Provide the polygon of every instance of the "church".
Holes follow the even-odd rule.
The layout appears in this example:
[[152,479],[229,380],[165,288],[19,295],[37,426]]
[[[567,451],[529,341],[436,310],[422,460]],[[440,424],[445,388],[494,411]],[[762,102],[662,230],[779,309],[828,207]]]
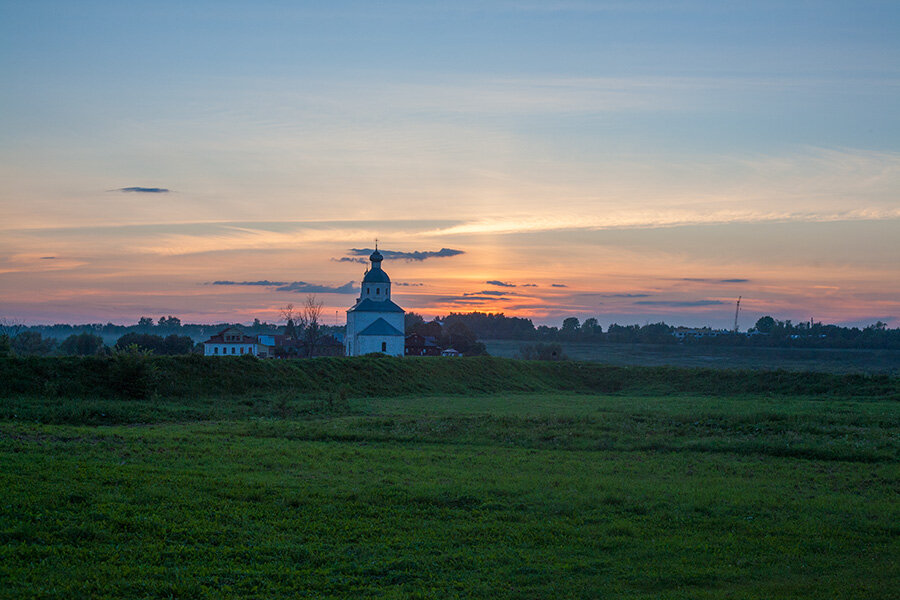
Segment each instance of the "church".
[[376,243],[376,248],[369,258],[371,265],[367,270],[362,281],[360,296],[354,306],[347,310],[347,317],[345,337],[345,352],[347,356],[357,356],[372,353],[381,353],[393,356],[403,356],[405,339],[404,332],[404,310],[391,300],[391,280],[381,266],[383,255],[378,251]]

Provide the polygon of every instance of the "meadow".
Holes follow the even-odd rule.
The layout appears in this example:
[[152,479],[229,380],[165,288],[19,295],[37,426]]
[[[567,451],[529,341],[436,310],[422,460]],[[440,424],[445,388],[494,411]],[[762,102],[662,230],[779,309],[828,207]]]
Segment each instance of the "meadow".
[[[807,348],[689,344],[645,344],[578,342],[562,341],[560,345],[565,355],[572,360],[593,361],[620,366],[674,366],[692,368],[787,370],[841,373],[882,373],[900,377],[900,350],[878,349]],[[485,344],[490,355],[508,358],[518,358],[522,346],[533,342],[510,340],[486,340]]]
[[[671,369],[620,370],[579,363],[549,365],[492,359],[414,361],[318,359],[296,367],[239,359],[226,362],[153,360],[154,390],[146,397],[115,387],[116,367],[92,380],[100,393],[78,395],[47,375],[53,364],[61,376],[97,371],[99,364],[7,361],[4,372],[43,373],[44,381],[0,387],[0,598],[177,598],[222,597],[292,598],[895,598],[898,594],[900,543],[898,480],[900,405],[896,378],[787,373],[719,372]],[[237,390],[218,389],[228,370],[257,383]],[[194,382],[180,387],[167,380],[174,371],[192,374]],[[255,379],[254,370],[276,379],[275,390]],[[316,387],[311,372],[333,383]],[[418,393],[397,376],[414,377]]]

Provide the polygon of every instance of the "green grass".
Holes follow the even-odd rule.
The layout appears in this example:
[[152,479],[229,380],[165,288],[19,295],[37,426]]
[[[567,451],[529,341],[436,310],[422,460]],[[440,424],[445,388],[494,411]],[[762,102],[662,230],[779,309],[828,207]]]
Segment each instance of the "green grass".
[[478,395],[487,393],[571,391],[589,393],[624,393],[661,395],[687,393],[720,396],[738,394],[807,394],[861,397],[900,398],[900,378],[879,374],[735,370],[695,368],[616,366],[587,362],[557,362],[523,361],[491,357],[462,358],[454,360],[439,358],[319,358],[311,360],[258,360],[251,357],[153,356],[122,355],[113,357],[52,357],[0,358],[0,398],[41,397],[52,399],[114,399],[151,400],[158,397],[191,401],[195,398],[230,397],[286,392],[310,398],[356,397],[451,394]]
[[[692,368],[789,370],[796,371],[812,371],[836,373],[883,373],[895,376],[900,375],[900,350],[880,349],[855,349],[721,346],[694,344],[646,344],[561,342],[562,350],[572,360],[601,362],[609,365],[628,366],[672,366]],[[493,356],[511,358],[517,357],[522,346],[533,342],[510,340],[485,340],[487,350]]]
[[754,394],[653,394],[654,383],[641,393],[516,392],[334,397],[291,391],[190,398],[136,400],[17,397],[4,400],[0,436],[0,598],[193,598],[197,597],[322,598],[897,598],[900,546],[898,402],[885,396]]

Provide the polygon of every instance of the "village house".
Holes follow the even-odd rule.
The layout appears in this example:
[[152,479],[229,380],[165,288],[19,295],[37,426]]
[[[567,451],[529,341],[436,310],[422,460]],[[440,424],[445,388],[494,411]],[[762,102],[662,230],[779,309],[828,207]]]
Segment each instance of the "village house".
[[435,337],[428,336],[424,336],[414,333],[406,337],[404,352],[406,356],[438,356],[442,353]]
[[247,354],[257,356],[257,338],[254,336],[246,336],[242,330],[236,327],[230,327],[221,331],[203,343],[205,356],[235,356]]

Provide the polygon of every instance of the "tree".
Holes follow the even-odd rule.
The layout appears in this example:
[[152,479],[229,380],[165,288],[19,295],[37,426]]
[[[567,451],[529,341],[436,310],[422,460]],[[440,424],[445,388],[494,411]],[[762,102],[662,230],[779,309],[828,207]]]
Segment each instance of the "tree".
[[24,325],[17,321],[4,318],[0,320],[0,356],[6,356],[10,354],[12,340],[24,326]]
[[562,327],[563,331],[575,331],[579,329],[580,325],[579,319],[575,317],[569,317],[563,320]]
[[153,319],[149,317],[144,317],[142,316],[139,320],[137,324],[138,327],[152,327],[153,325]]
[[60,345],[60,351],[66,354],[84,356],[102,354],[106,348],[102,337],[88,332],[83,332],[79,334],[74,334],[65,339]]
[[39,332],[25,330],[18,334],[11,342],[12,349],[16,354],[25,355],[45,355],[50,353],[55,349],[56,341],[52,338],[46,338],[45,340]]
[[132,332],[124,335],[118,339],[115,345],[115,349],[121,352],[133,347],[138,351],[148,353],[165,354],[165,342],[163,337],[158,335]]
[[441,323],[435,320],[422,324],[416,327],[415,332],[424,337],[434,337],[436,340],[441,338],[443,330]]
[[319,301],[315,294],[309,294],[299,312],[298,319],[302,336],[306,344],[307,356],[310,357],[314,356],[315,347],[321,338],[322,334],[320,323],[320,318],[323,306],[323,302]]
[[417,331],[418,327],[425,324],[424,318],[420,315],[411,311],[404,314],[404,326],[405,334],[409,335]]
[[282,320],[286,321],[286,325],[284,334],[286,338],[292,339],[296,339],[297,333],[294,318],[294,305],[290,303],[280,309]]
[[575,317],[569,317],[564,320],[562,324],[562,328],[560,333],[567,338],[574,338],[578,334],[580,330],[580,326],[579,319]]
[[581,326],[581,330],[588,335],[597,335],[602,333],[602,326],[600,326],[596,318],[591,317],[586,319]]
[[179,318],[170,315],[167,317],[160,317],[158,324],[160,327],[175,328],[181,328],[181,322]]
[[0,335],[5,335],[10,340],[14,339],[19,333],[25,327],[23,323],[17,320],[4,318],[0,320]]
[[163,340],[163,353],[168,355],[189,354],[191,353],[194,347],[193,340],[188,336],[179,336],[175,334],[171,334]]
[[475,336],[463,322],[458,321],[450,324],[446,328],[440,344],[443,348],[452,348],[465,355],[485,354],[486,352],[484,345],[478,342]]
[[771,333],[777,325],[775,319],[770,316],[764,316],[757,321],[755,325],[756,330],[762,333]]

